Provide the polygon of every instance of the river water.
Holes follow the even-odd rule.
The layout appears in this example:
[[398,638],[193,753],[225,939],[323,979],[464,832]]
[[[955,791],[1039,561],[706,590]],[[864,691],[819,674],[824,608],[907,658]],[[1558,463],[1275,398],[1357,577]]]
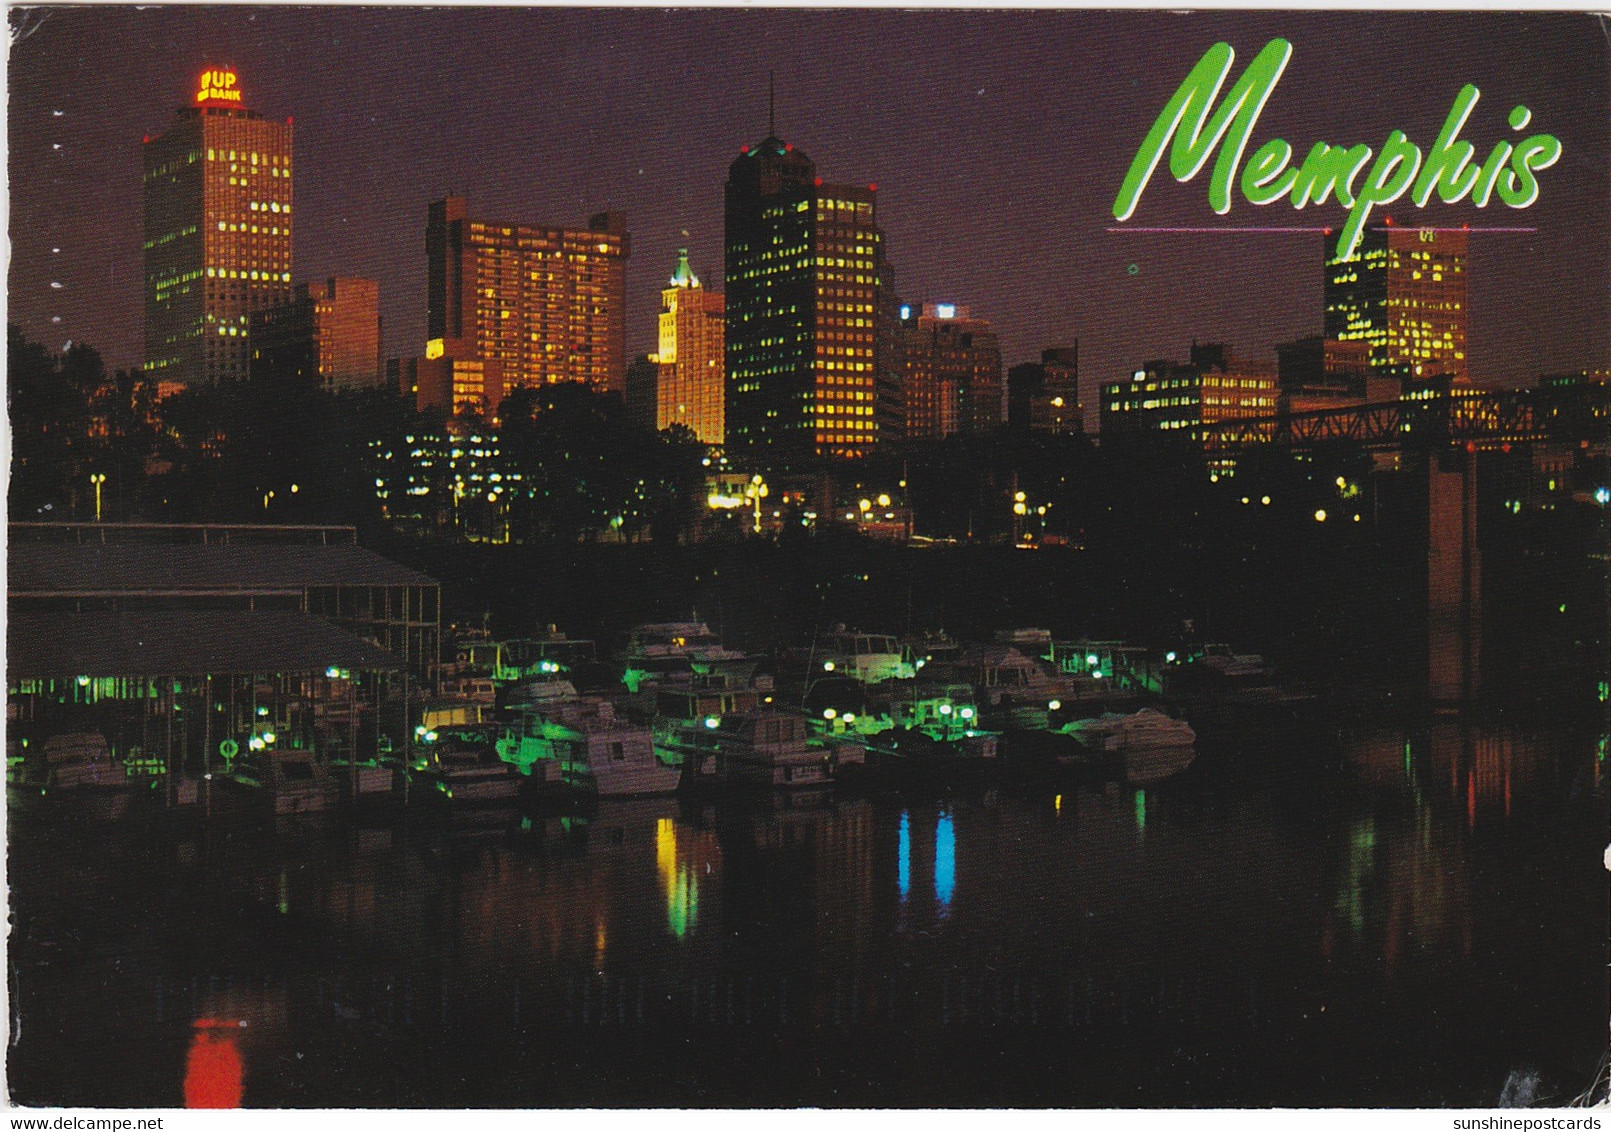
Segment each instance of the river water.
[[1557,1104],[1588,1087],[1607,1038],[1606,785],[1605,742],[1592,735],[1538,734],[1442,719],[1409,729],[1329,724],[1205,745],[1189,768],[1163,780],[768,802],[644,800],[604,803],[586,819],[493,811],[437,818],[416,811],[258,820],[221,807],[209,818],[135,809],[110,822],[101,804],[13,797],[9,810],[11,1092],[19,1104],[128,1106],[550,1107],[583,1105],[1172,1106],[1495,1105],[1507,1084]]

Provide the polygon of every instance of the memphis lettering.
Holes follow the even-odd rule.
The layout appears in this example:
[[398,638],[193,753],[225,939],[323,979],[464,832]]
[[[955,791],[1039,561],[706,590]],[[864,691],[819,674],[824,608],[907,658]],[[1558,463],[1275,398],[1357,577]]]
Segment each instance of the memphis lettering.
[[[1514,144],[1501,139],[1481,164],[1474,163],[1475,146],[1459,137],[1479,98],[1478,88],[1468,84],[1461,89],[1434,144],[1425,154],[1399,130],[1392,130],[1378,152],[1365,145],[1342,146],[1318,141],[1297,164],[1292,144],[1275,137],[1255,150],[1240,173],[1240,192],[1253,205],[1267,205],[1287,197],[1294,208],[1324,204],[1330,196],[1350,212],[1339,236],[1338,259],[1352,259],[1372,208],[1398,200],[1406,192],[1417,207],[1425,207],[1434,191],[1444,203],[1455,203],[1469,195],[1476,207],[1486,207],[1494,192],[1508,207],[1525,208],[1537,201],[1539,188],[1535,173],[1556,164],[1562,152],[1559,140],[1548,134],[1531,135]],[[1216,109],[1214,105],[1234,60],[1233,48],[1222,42],[1209,48],[1159,115],[1130,166],[1112,210],[1120,223],[1130,218],[1165,151],[1170,146],[1169,171],[1181,183],[1195,176],[1218,147],[1208,191],[1209,205],[1221,216],[1231,209],[1232,187],[1255,125],[1292,55],[1291,42],[1274,38],[1258,54]],[[1530,124],[1531,111],[1517,105],[1507,119],[1512,130],[1520,132]]]

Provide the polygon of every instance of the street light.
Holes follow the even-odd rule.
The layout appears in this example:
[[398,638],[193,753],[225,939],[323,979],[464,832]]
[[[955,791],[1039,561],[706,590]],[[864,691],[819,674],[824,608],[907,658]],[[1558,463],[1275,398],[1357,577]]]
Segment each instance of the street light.
[[764,481],[761,474],[756,473],[752,477],[744,492],[745,497],[751,500],[753,504],[753,529],[755,534],[760,534],[762,530],[762,500],[770,495],[770,488]]
[[107,478],[105,473],[92,473],[89,478],[95,489],[95,521],[98,523],[102,521],[102,486]]

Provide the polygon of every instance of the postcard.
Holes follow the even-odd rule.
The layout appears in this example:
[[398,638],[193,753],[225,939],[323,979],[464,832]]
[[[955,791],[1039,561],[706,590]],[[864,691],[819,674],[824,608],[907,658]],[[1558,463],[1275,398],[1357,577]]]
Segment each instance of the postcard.
[[9,9],[7,717],[9,1103],[51,1117],[82,1109],[558,1110],[573,1109],[1477,1109],[1607,1103],[1607,395],[1611,376],[1611,61],[1602,17],[1566,12],[442,8],[92,5]]

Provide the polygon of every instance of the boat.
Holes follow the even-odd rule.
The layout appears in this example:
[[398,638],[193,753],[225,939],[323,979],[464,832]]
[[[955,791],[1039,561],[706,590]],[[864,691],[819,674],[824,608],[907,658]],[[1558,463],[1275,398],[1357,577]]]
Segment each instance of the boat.
[[875,782],[892,782],[896,785],[932,789],[943,789],[981,779],[995,767],[998,736],[992,733],[969,732],[950,739],[939,738],[933,730],[896,726],[869,736],[866,741],[866,773]]
[[789,790],[830,786],[840,767],[852,765],[865,759],[859,744],[843,743],[818,746],[810,743],[804,717],[777,711],[757,711],[720,719],[712,746],[714,757],[713,775],[718,781],[737,786],[765,787]]
[[378,755],[374,758],[353,760],[342,757],[333,758],[330,763],[330,771],[350,801],[358,801],[391,798],[396,790],[398,763]]
[[681,778],[681,764],[659,757],[650,727],[617,717],[614,704],[606,697],[577,695],[567,681],[555,681],[537,701],[516,706],[522,719],[518,727],[498,745],[500,755],[524,774],[554,774],[567,788],[598,797],[623,797],[673,793]]
[[1196,753],[1194,746],[1181,744],[1166,746],[1134,746],[1123,750],[1124,776],[1129,785],[1148,786],[1164,780],[1186,770],[1195,761]]
[[623,656],[624,668],[622,681],[633,696],[653,691],[664,684],[690,680],[692,676],[721,676],[734,686],[742,686],[752,680],[757,660],[742,651],[727,648],[703,621],[645,623],[632,630]]
[[1315,700],[1313,695],[1289,690],[1280,684],[1274,671],[1261,655],[1235,652],[1227,644],[1210,644],[1166,654],[1159,681],[1163,697],[1172,704],[1205,717],[1224,715],[1230,717],[1301,708]]
[[522,777],[512,765],[499,755],[491,728],[453,728],[435,734],[436,738],[422,743],[422,752],[410,769],[410,776],[416,787],[431,796],[460,805],[513,802],[521,791]]
[[106,739],[100,733],[69,733],[50,737],[44,742],[42,750],[42,787],[51,792],[127,789],[131,784],[124,766],[112,758]]
[[1131,715],[1110,712],[1096,718],[1077,720],[1064,725],[1060,733],[1073,736],[1088,748],[1108,752],[1124,752],[1136,748],[1190,746],[1195,743],[1196,733],[1186,721],[1173,718],[1154,708],[1144,708]]
[[1003,730],[1011,728],[1041,728],[1048,725],[1050,713],[1060,709],[1064,701],[1073,703],[1094,697],[1083,694],[1080,679],[1052,671],[1049,665],[1029,656],[1012,645],[997,643],[965,647],[951,661],[936,661],[924,667],[919,682],[930,687],[968,685],[981,720],[976,726]]
[[500,704],[523,704],[543,694],[543,685],[562,680],[590,691],[620,685],[619,670],[598,660],[596,643],[589,639],[571,638],[550,624],[544,636],[503,641],[497,680]]
[[264,800],[275,815],[285,815],[323,812],[335,808],[339,797],[339,785],[326,765],[307,750],[269,750],[244,751],[227,778]]
[[849,631],[841,624],[819,638],[805,654],[797,654],[797,661],[803,664],[806,678],[811,679],[827,674],[850,678],[868,686],[887,680],[912,678],[917,670],[894,635]]
[[542,637],[512,639],[502,643],[498,679],[509,682],[525,678],[562,674],[597,662],[596,643],[589,639],[571,638],[550,624]]

